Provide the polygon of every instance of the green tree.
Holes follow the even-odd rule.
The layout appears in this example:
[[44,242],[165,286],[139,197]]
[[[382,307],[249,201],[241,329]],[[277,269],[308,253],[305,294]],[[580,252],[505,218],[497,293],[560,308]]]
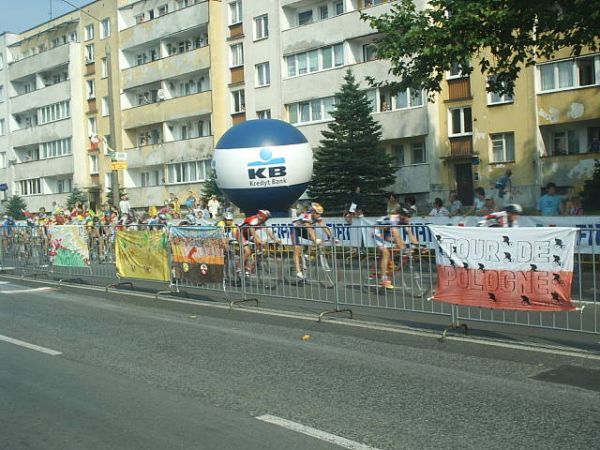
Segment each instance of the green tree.
[[352,71],[348,70],[344,78],[345,82],[336,96],[335,105],[331,115],[335,120],[328,124],[328,129],[322,132],[323,138],[315,154],[314,171],[309,187],[310,196],[323,204],[329,212],[341,212],[349,206],[351,196],[357,186],[361,188],[362,199],[365,211],[371,214],[384,210],[384,189],[394,182],[395,167],[390,156],[380,147],[381,125],[371,117],[372,105],[365,92],[360,90]]
[[[109,187],[106,194],[106,203],[111,206],[113,206],[113,191],[112,187]],[[123,188],[119,188],[119,200],[124,193],[125,195],[125,189]],[[118,206],[118,205],[119,204],[115,205]]]
[[6,207],[6,214],[12,217],[16,220],[21,220],[25,219],[24,210],[27,210],[27,205],[23,198],[16,194],[9,198]]
[[400,83],[390,83],[398,89],[419,86],[431,93],[438,92],[445,73],[456,63],[461,64],[463,73],[470,73],[473,69],[466,64],[476,56],[481,72],[490,77],[489,91],[513,94],[515,81],[523,68],[534,64],[541,58],[551,58],[560,48],[571,48],[571,56],[578,56],[585,48],[595,52],[600,46],[600,8],[597,1],[576,0],[431,0],[424,10],[418,10],[413,0],[402,0],[393,5],[390,12],[379,16],[373,16],[363,13],[360,18],[370,23],[371,27],[383,35],[376,42],[377,55],[391,62],[390,73],[400,78]]
[[223,194],[217,183],[217,176],[215,170],[211,170],[210,176],[202,186],[202,196],[206,199],[210,198],[212,195],[216,195],[219,198],[224,198]]
[[75,187],[72,191],[68,197],[66,201],[66,205],[68,209],[72,209],[75,205],[78,202],[85,203],[88,201],[88,197],[87,193]]
[[580,195],[583,207],[585,212],[596,211],[600,211],[600,160],[596,159],[594,171],[591,179],[586,180],[584,183],[584,187]]

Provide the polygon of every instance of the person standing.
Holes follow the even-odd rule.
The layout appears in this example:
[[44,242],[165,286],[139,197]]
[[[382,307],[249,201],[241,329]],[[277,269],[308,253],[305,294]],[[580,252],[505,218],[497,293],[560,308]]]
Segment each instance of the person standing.
[[127,194],[121,194],[121,199],[119,203],[119,208],[121,215],[129,215],[131,211],[131,207],[128,196]]
[[563,197],[558,195],[556,191],[556,184],[552,182],[549,182],[546,187],[546,193],[539,198],[537,205],[537,209],[542,216],[557,216],[561,215],[563,199]]
[[495,187],[497,191],[496,204],[498,207],[502,207],[505,203],[510,201],[510,199],[512,188],[512,183],[511,179],[512,173],[511,169],[507,169],[504,175],[499,178],[496,182]]
[[208,202],[208,210],[211,216],[211,218],[217,218],[219,211],[220,207],[220,203],[217,198],[216,195],[212,195],[209,201]]

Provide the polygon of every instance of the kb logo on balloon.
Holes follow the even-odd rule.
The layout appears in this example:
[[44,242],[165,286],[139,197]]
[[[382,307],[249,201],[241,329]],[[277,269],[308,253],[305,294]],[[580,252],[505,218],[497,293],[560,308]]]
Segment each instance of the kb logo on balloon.
[[250,181],[250,186],[268,186],[286,183],[287,170],[284,157],[274,158],[271,150],[267,148],[261,149],[259,154],[260,160],[251,162],[247,164],[248,168],[248,177]]

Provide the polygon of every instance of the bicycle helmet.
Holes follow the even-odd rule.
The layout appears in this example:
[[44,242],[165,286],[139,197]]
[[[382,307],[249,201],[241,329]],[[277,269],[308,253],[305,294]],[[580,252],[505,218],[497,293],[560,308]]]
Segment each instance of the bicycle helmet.
[[322,214],[324,211],[324,209],[322,205],[316,202],[312,202],[311,205],[311,209],[312,211],[317,213],[318,214]]
[[263,216],[266,220],[267,219],[271,217],[271,212],[268,210],[259,210],[257,213],[257,215]]
[[522,209],[521,205],[517,204],[509,204],[504,207],[504,211],[507,213],[512,214],[522,214],[523,209]]
[[234,218],[234,216],[232,212],[225,212],[223,215],[223,219],[226,220],[233,220]]

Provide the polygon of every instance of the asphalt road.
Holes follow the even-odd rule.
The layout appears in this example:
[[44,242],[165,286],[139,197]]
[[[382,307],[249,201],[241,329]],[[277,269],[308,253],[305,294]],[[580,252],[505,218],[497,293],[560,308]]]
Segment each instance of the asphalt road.
[[[0,286],[0,448],[15,449],[161,448],[206,449],[283,449],[360,448],[358,443],[382,449],[416,449],[450,447],[499,449],[514,448],[575,449],[596,448],[600,433],[600,358],[525,350],[458,341],[439,342],[432,337],[352,327],[334,323],[318,324],[313,320],[224,309],[216,305],[197,305],[71,288],[36,290],[44,285],[6,279]],[[337,437],[340,447],[258,419],[269,414]],[[7,342],[7,337],[62,352],[54,356]]]

